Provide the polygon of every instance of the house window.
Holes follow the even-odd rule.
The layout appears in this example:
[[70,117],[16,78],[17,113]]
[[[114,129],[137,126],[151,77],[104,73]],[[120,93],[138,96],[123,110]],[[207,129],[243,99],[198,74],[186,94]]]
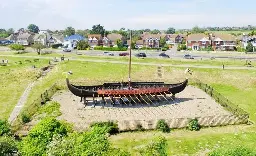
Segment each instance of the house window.
[[221,43],[218,41],[216,41],[216,45],[219,45]]
[[202,44],[205,45],[206,43],[206,41],[202,41]]

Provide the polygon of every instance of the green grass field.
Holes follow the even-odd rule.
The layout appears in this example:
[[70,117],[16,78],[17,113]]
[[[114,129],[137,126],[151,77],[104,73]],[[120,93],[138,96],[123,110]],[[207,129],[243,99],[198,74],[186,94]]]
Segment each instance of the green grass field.
[[[146,144],[152,140],[155,136],[162,135],[166,137],[168,141],[168,153],[171,155],[194,154],[220,147],[224,147],[229,148],[229,146],[242,144],[249,147],[253,147],[256,145],[255,141],[256,137],[256,125],[241,125],[239,126],[232,126],[212,128],[205,128],[198,132],[192,132],[185,130],[172,130],[170,134],[164,134],[156,131],[138,132],[133,132],[123,133],[109,137],[113,145],[127,150],[134,155],[138,154],[136,149],[141,146]],[[232,70],[210,69],[204,69],[192,68],[193,72],[193,76],[184,75],[185,68],[164,67],[164,78],[160,81],[173,82],[182,81],[186,77],[199,79],[203,82],[211,85],[219,92],[243,109],[250,113],[250,120],[256,123],[256,107],[255,103],[256,99],[255,95],[256,91],[256,70]],[[37,81],[29,96],[28,100],[25,106],[29,108],[31,102],[40,97],[40,94],[57,82],[65,87],[65,76],[62,72],[71,71],[74,73],[70,78],[72,83],[87,84],[100,84],[107,81],[108,82],[127,80],[128,65],[124,64],[119,64],[73,61],[60,63],[45,77],[41,81]],[[6,67],[0,67],[0,71],[1,75],[0,79],[2,83],[0,89],[1,93],[0,100],[0,112],[5,115],[0,117],[2,119],[6,119],[9,115],[28,83],[34,80],[38,69],[33,69],[30,67],[34,64],[39,67],[44,66],[48,63],[48,59],[42,59],[38,62],[34,62],[30,57],[31,62],[20,65],[14,64],[19,60],[25,61],[26,58],[12,58],[8,57],[10,65]],[[152,66],[134,65],[132,68],[132,80],[149,81],[159,80],[156,76],[157,66]],[[216,60],[199,62],[195,61],[161,60],[162,62],[172,64],[176,64],[186,63],[191,64],[200,62],[203,66],[221,63]],[[102,58],[82,56],[86,59],[109,59],[118,60],[118,58],[107,57]],[[242,62],[227,61],[227,64],[234,66],[241,65]],[[145,61],[147,62],[154,61],[158,62],[159,60],[144,59],[144,60],[139,59],[134,61],[142,62]],[[127,61],[127,58],[121,58],[122,61]],[[52,55],[46,55],[40,57],[50,56]]]
[[[12,111],[14,107],[17,103],[20,97],[25,89],[29,83],[35,80],[40,68],[47,64],[47,60],[41,60],[35,63],[33,59],[24,59],[5,57],[1,57],[0,59],[6,59],[10,60],[8,66],[0,66],[0,94],[1,92],[0,101],[0,119],[7,119]],[[32,68],[32,64],[36,66],[36,69]],[[21,63],[23,64],[16,63],[14,63],[19,61],[23,62]]]

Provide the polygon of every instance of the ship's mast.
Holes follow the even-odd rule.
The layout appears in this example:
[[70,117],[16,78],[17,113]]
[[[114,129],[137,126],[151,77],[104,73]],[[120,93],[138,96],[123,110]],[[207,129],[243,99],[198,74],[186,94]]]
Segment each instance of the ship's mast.
[[128,81],[129,89],[131,89],[131,56],[132,42],[132,29],[130,32],[130,47],[129,60],[129,74]]

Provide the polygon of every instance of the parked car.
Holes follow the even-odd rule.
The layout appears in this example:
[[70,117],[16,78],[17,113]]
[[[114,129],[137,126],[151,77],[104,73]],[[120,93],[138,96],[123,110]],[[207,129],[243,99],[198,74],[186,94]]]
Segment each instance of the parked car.
[[138,57],[147,57],[145,53],[139,53],[134,56]]
[[103,55],[110,56],[114,56],[114,53],[107,52],[103,52]]
[[164,53],[162,53],[158,55],[161,57],[168,58],[170,58],[170,56]]
[[62,50],[64,51],[62,52],[71,52],[71,49],[66,48]]
[[183,58],[188,59],[194,59],[194,57],[190,56],[192,55],[187,54],[183,56],[185,57]]
[[125,52],[123,53],[119,53],[119,56],[128,56],[130,54]]

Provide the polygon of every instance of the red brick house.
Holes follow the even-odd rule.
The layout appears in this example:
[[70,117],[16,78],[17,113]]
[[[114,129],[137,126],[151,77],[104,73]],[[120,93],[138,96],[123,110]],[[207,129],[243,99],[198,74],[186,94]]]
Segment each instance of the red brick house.
[[88,43],[90,47],[94,47],[97,46],[102,45],[102,38],[101,34],[89,34],[88,37]]
[[235,50],[236,44],[236,37],[230,34],[224,34],[217,33],[210,35],[212,42],[212,47],[214,50],[218,50],[231,51]]
[[167,36],[164,34],[151,34],[148,33],[144,34],[140,37],[142,37],[144,47],[153,48],[159,48],[160,46],[160,40],[161,38],[165,38]]
[[211,41],[208,35],[206,35],[202,33],[197,33],[199,34],[192,34],[187,36],[186,43],[187,48],[191,48],[193,50],[199,50],[204,48],[208,48],[206,47],[211,46]]

